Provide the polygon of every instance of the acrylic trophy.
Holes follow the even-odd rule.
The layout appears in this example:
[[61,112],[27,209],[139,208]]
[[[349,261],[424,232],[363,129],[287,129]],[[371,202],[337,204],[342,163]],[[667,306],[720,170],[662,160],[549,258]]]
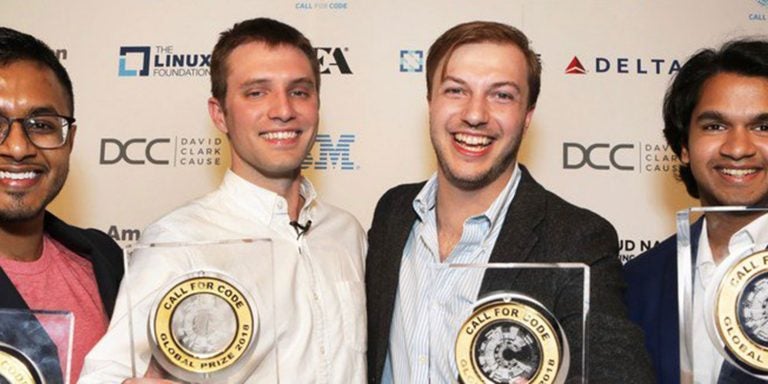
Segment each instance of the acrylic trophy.
[[74,317],[70,312],[60,311],[35,311],[12,309],[0,309],[0,384],[50,384],[69,383],[69,374],[71,366],[72,340],[74,329]]
[[486,264],[443,264],[431,269],[430,283],[443,285],[452,291],[448,294],[434,296],[424,310],[429,313],[430,325],[445,324],[452,332],[451,336],[431,334],[433,327],[429,330],[429,366],[431,382],[502,384],[507,383],[586,383],[585,358],[586,323],[589,310],[589,267],[580,263],[490,263]]
[[[713,378],[718,382],[760,383],[768,381],[768,250],[768,234],[758,220],[768,220],[768,209],[741,207],[696,207],[677,212],[677,252],[678,304],[681,383],[693,383],[705,378]],[[712,259],[709,250],[698,249],[705,217],[724,215],[736,218],[747,218],[753,233],[737,232],[736,236],[747,236],[751,240],[745,243],[731,242],[728,253],[718,264],[706,262]],[[709,351],[716,351],[715,356]]]
[[161,377],[184,383],[242,383],[255,377],[260,381],[279,382],[276,357],[274,283],[272,244],[269,239],[235,239],[231,240],[198,242],[138,244],[126,248],[126,279],[123,284],[128,293],[132,355],[133,377]]

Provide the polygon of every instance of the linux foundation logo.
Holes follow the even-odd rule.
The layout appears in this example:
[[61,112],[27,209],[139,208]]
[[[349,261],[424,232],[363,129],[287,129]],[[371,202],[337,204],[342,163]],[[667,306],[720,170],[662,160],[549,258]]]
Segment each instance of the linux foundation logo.
[[574,56],[573,58],[566,68],[565,71],[566,74],[586,74],[586,71],[584,67],[578,58],[578,57]]

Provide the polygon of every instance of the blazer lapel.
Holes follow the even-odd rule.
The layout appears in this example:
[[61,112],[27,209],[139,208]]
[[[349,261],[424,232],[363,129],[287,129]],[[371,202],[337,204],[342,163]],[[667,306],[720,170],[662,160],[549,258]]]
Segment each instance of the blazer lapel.
[[[544,190],[531,176],[527,169],[521,165],[521,179],[512,202],[511,202],[489,260],[490,263],[501,263],[524,262],[530,258],[532,250],[539,240],[537,228],[543,221],[546,206]],[[495,290],[494,287],[503,280],[507,281],[511,278],[515,278],[520,271],[516,271],[511,275],[507,273],[494,274],[491,270],[485,274],[480,290],[480,294]]]
[[[377,308],[375,320],[369,318],[369,322],[375,321],[378,326],[372,330],[377,333],[374,350],[369,352],[373,352],[374,376],[373,381],[380,382],[386,358],[391,325],[399,282],[399,274],[404,248],[417,217],[412,207],[413,200],[424,183],[420,183],[402,194],[392,204],[390,208],[393,212],[383,224],[382,230],[387,234],[388,238],[387,246],[377,256],[376,272],[369,284],[369,289],[373,288],[377,292],[369,292],[368,297],[373,299],[368,304],[370,308]],[[374,314],[369,310],[369,316]]]

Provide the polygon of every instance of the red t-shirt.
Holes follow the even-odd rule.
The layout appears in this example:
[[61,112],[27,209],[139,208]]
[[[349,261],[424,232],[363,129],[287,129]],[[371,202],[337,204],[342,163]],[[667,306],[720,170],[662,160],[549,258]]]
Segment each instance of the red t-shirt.
[[[104,334],[108,325],[108,319],[101,301],[91,263],[86,259],[75,254],[46,234],[44,238],[42,256],[37,260],[30,262],[17,261],[0,257],[0,265],[31,310],[56,310],[72,312],[75,317],[70,377],[70,383],[76,383],[83,365],[85,356]],[[59,355],[62,360],[62,368],[65,367],[63,358],[67,355],[63,345],[59,345]]]

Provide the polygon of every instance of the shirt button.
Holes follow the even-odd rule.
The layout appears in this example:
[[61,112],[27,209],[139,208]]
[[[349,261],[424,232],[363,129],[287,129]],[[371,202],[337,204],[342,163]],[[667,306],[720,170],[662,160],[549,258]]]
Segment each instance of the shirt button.
[[418,361],[419,359],[419,363],[423,365],[426,364],[427,360],[426,356],[422,355],[420,355]]

